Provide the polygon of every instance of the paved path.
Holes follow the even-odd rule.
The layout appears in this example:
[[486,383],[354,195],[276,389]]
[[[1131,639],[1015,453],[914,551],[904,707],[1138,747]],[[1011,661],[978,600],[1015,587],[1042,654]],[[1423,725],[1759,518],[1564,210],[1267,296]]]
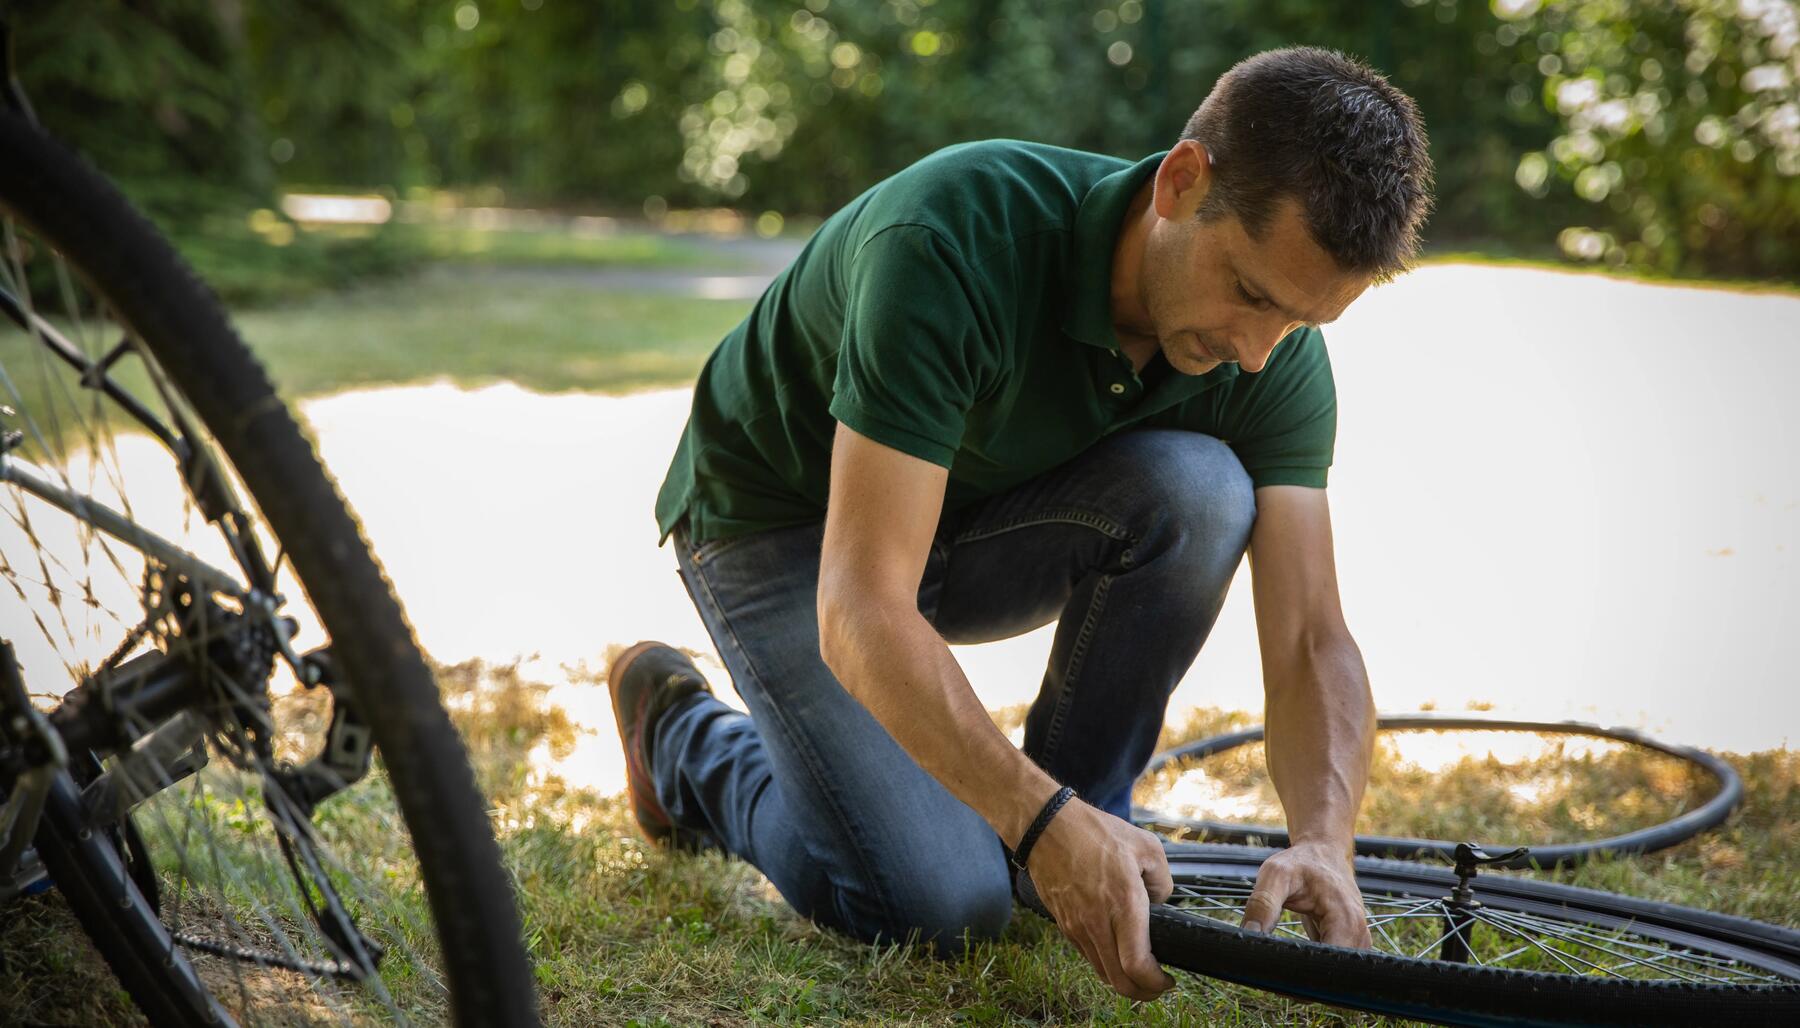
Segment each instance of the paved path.
[[587,285],[599,290],[651,292],[709,299],[753,299],[761,294],[772,279],[793,260],[805,244],[797,240],[699,236],[676,237],[685,245],[704,249],[717,256],[717,266],[657,268],[650,267],[506,266],[482,269],[482,277],[500,281],[511,279],[567,282]]

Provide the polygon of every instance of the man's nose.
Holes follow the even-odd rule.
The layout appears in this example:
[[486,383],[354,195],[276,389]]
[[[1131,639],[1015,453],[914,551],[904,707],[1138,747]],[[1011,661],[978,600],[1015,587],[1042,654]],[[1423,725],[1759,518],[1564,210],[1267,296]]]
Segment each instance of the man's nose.
[[1241,370],[1249,372],[1260,372],[1276,347],[1299,323],[1272,324],[1265,323],[1258,325],[1244,337],[1236,348]]
[[1281,336],[1270,338],[1259,332],[1256,341],[1247,340],[1238,347],[1240,370],[1254,373],[1262,370]]

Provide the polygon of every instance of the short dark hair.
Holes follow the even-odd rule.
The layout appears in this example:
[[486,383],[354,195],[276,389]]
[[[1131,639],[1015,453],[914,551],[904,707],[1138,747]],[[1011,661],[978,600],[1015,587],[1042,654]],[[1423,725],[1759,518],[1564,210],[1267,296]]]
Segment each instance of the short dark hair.
[[1417,253],[1419,228],[1430,210],[1432,169],[1424,125],[1412,100],[1366,64],[1334,51],[1299,46],[1265,52],[1241,61],[1222,76],[1185,127],[1181,138],[1200,142],[1213,158],[1212,183],[1199,214],[1204,221],[1234,213],[1252,237],[1260,239],[1280,202],[1291,197],[1300,203],[1306,226],[1317,243],[1342,267],[1386,279],[1406,269]]

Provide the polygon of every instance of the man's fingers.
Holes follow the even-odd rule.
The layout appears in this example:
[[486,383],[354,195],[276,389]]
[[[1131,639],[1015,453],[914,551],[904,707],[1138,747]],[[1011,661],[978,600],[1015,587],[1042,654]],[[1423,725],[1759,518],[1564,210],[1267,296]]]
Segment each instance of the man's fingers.
[[1069,929],[1064,929],[1064,935],[1075,945],[1085,960],[1099,973],[1104,977],[1105,969],[1096,949],[1086,934]]
[[1173,892],[1173,882],[1165,853],[1157,842],[1144,867],[1143,878],[1150,902],[1165,903]]
[[1123,995],[1136,999],[1147,998],[1139,995],[1135,984],[1121,966],[1116,942],[1109,924],[1090,924],[1086,925],[1085,933],[1093,951],[1089,959],[1113,989]]
[[1268,933],[1280,920],[1280,915],[1290,893],[1285,875],[1266,865],[1259,874],[1249,900],[1246,904],[1242,926],[1245,930]]
[[1155,960],[1149,944],[1147,903],[1140,900],[1117,912],[1113,918],[1114,938],[1121,967],[1140,992],[1132,994],[1139,999],[1152,999],[1174,986],[1174,980]]
[[1334,945],[1358,948],[1369,948],[1372,942],[1366,917],[1359,901],[1349,907],[1335,906],[1316,919],[1320,933],[1315,939]]

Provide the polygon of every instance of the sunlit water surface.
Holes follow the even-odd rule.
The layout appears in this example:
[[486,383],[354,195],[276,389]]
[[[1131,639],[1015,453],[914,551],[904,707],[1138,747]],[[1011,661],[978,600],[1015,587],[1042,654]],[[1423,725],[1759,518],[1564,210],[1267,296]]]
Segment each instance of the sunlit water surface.
[[[1629,725],[1684,742],[1740,751],[1789,745],[1800,727],[1800,418],[1792,393],[1800,375],[1800,298],[1666,287],[1531,270],[1435,265],[1370,293],[1328,332],[1340,397],[1339,445],[1331,492],[1344,607],[1384,711],[1490,705],[1499,714]],[[358,511],[429,652],[440,661],[518,662],[587,733],[555,770],[569,785],[618,790],[624,771],[603,686],[588,684],[610,646],[653,637],[697,650],[726,701],[738,702],[676,574],[671,552],[657,549],[652,504],[690,403],[686,389],[621,397],[534,394],[506,384],[472,391],[435,384],[351,392],[302,404],[327,463]],[[1261,683],[1246,567],[1201,657],[1174,694],[1172,719],[1194,704],[1259,711]],[[955,650],[989,707],[1026,702],[1035,694],[1051,638],[1048,628],[1012,640]]]
[[[1787,745],[1800,727],[1800,418],[1790,394],[1800,371],[1800,299],[1658,286],[1531,270],[1439,265],[1372,292],[1329,332],[1342,408],[1332,496],[1344,606],[1384,710],[1491,704],[1497,713],[1631,725],[1687,742],[1742,751]],[[655,637],[711,654],[714,650],[675,573],[671,553],[656,548],[652,503],[690,402],[686,390],[616,398],[536,395],[506,385],[472,392],[440,385],[346,394],[306,405],[329,463],[358,507],[429,648],[440,660],[533,658],[524,670],[546,681],[566,680],[563,666],[598,667],[607,645]],[[1198,704],[1260,710],[1261,682],[1246,569],[1199,661],[1175,693],[1174,711]],[[1013,640],[955,651],[989,706],[1027,702],[1035,693],[1051,638],[1047,628]],[[575,780],[615,789],[622,767],[601,688],[563,683],[551,695],[595,734],[560,769]],[[706,669],[734,703],[716,659]]]

